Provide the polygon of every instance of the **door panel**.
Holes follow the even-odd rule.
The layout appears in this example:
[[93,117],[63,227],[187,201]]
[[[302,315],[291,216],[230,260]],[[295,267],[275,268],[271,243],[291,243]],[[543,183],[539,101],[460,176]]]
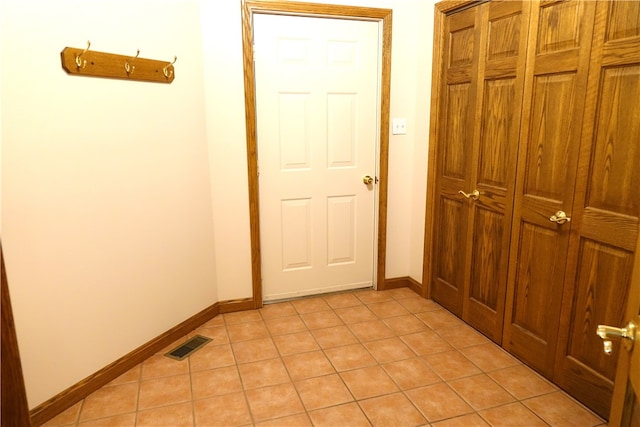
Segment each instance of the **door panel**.
[[461,317],[465,277],[467,226],[469,214],[468,206],[457,192],[466,188],[471,184],[470,170],[472,129],[468,126],[472,121],[471,105],[474,88],[472,81],[475,72],[472,67],[476,45],[476,23],[477,7],[450,16],[445,20],[444,41],[443,79],[442,86],[443,98],[438,132],[446,142],[440,145],[440,152],[437,159],[436,194],[437,207],[434,213],[434,223],[435,237],[432,243],[433,263],[431,282],[431,293],[433,298],[453,313]]
[[591,41],[591,32],[595,2],[570,0],[565,2],[535,2],[533,6],[529,42],[527,79],[524,92],[524,108],[520,144],[519,169],[516,187],[506,314],[505,318],[504,347],[547,376],[552,378],[566,260],[572,221],[561,224],[550,221],[551,216],[562,209],[570,218],[573,197]]
[[483,20],[480,42],[478,80],[476,99],[471,173],[473,185],[469,189],[477,189],[481,196],[471,203],[471,216],[468,227],[471,232],[471,249],[468,257],[471,267],[463,305],[463,319],[496,342],[501,342],[503,325],[509,248],[520,119],[522,108],[522,89],[524,81],[524,65],[526,46],[529,6],[529,2],[492,2],[482,6]]
[[347,289],[372,286],[374,277],[375,185],[364,185],[363,175],[376,175],[376,156],[379,99],[378,92],[379,47],[377,22],[262,14],[254,15],[256,93],[260,203],[262,274],[264,300],[274,300]]
[[[627,308],[624,324],[614,326],[628,326],[629,322],[633,322],[635,329],[634,344],[630,351],[622,346],[618,345],[618,352],[612,355],[617,358],[617,364],[614,388],[609,423],[612,426],[631,427],[640,426],[640,296],[640,257],[635,257]],[[640,237],[636,245],[635,254],[640,253]]]
[[640,213],[639,191],[640,185],[640,151],[638,145],[638,137],[640,110],[640,19],[637,2],[630,1],[598,2],[594,38],[594,43],[587,96],[588,106],[585,113],[586,126],[581,141],[582,147],[576,183],[576,197],[574,201],[572,231],[568,256],[559,342],[556,360],[556,382],[605,418],[609,414],[616,360],[602,355],[600,339],[593,333],[598,324],[624,325],[624,303],[628,299]]

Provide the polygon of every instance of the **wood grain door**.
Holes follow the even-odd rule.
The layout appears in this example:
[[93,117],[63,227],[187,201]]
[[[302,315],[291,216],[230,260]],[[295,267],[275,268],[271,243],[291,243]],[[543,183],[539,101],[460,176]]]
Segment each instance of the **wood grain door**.
[[[607,356],[601,350],[602,343],[594,332],[598,324],[619,325],[626,323],[625,304],[629,297],[640,214],[640,1],[603,1],[597,3],[593,47],[590,65],[585,116],[576,184],[576,195],[572,209],[572,219],[556,363],[555,381],[573,395],[604,417],[608,416],[617,360]],[[614,346],[614,353],[622,351]]]
[[501,342],[510,232],[524,73],[529,7],[529,2],[493,1],[449,16],[445,23],[445,50],[447,57],[444,62],[443,101],[440,134],[441,147],[437,178],[438,204],[435,215],[434,263],[432,283],[432,297],[495,341]]
[[570,232],[576,220],[559,223],[551,220],[559,210],[571,217],[575,187],[575,180],[584,108],[595,3],[575,0],[570,1],[534,2],[532,11],[525,92],[513,222],[503,347],[548,377],[552,377]]
[[[609,422],[610,426],[632,427],[640,425],[640,256],[635,256],[633,272],[624,325],[629,331],[629,324],[633,322],[634,330],[632,334],[632,347],[622,345],[618,356],[616,374]],[[640,253],[640,237],[636,245],[635,253]]]

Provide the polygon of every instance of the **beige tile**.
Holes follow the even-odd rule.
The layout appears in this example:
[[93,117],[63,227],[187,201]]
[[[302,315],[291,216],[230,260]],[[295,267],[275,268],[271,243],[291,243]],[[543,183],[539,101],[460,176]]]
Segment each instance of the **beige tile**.
[[325,354],[338,372],[370,366],[377,364],[377,363],[366,349],[360,344],[353,344],[345,346],[337,347],[325,350]]
[[383,320],[385,324],[391,328],[397,335],[405,335],[413,333],[425,331],[429,329],[423,322],[413,315],[402,315],[402,316],[387,318]]
[[371,425],[357,403],[352,402],[345,404],[316,410],[309,413],[314,426],[317,427],[334,427],[338,426],[361,427],[367,427]]
[[298,314],[290,302],[282,302],[280,303],[266,304],[259,310],[264,320],[280,317],[284,317]]
[[292,355],[283,357],[283,361],[287,369],[292,380],[294,381],[331,374],[336,372],[332,365],[322,351],[315,351],[306,353]]
[[543,427],[548,425],[547,424],[527,408],[518,402],[513,403],[485,410],[479,412],[480,415],[493,426],[497,427],[516,426],[530,427],[539,426]]
[[80,401],[56,416],[41,426],[44,427],[53,427],[74,425],[78,420],[81,408],[83,401]]
[[221,326],[225,326],[225,323],[223,315],[218,315],[203,324],[202,327],[208,328]]
[[456,350],[453,350],[445,352],[423,356],[423,358],[432,369],[441,377],[446,381],[478,374],[482,372],[479,368],[466,358],[463,354]]
[[398,301],[401,305],[411,313],[422,313],[422,312],[438,310],[442,309],[441,306],[436,303],[432,300],[425,299],[421,297],[412,297],[404,299]]
[[304,405],[307,411],[333,406],[353,401],[353,397],[338,374],[333,374],[326,376],[311,378],[295,382],[295,386]]
[[603,423],[601,419],[579,404],[562,392],[556,392],[525,400],[521,402],[546,422],[551,425],[564,426],[586,427],[591,426],[597,426]]
[[420,295],[415,292],[411,289],[407,287],[401,287],[403,288],[398,288],[392,289],[385,291],[387,293],[397,300],[408,298],[413,298],[420,297]]
[[349,328],[356,337],[362,342],[372,341],[395,336],[395,333],[380,320],[374,320],[372,321],[368,321],[351,324],[350,323]]
[[288,373],[281,359],[277,358],[240,365],[238,365],[238,368],[244,389],[247,390],[291,382]]
[[336,294],[325,296],[324,295],[324,299],[330,307],[334,309],[350,307],[358,306],[364,304],[351,293],[342,293],[340,294]]
[[312,427],[313,425],[306,414],[299,414],[275,419],[261,422],[254,425],[257,427]]
[[344,308],[335,309],[335,312],[341,319],[345,324],[350,324],[367,321],[378,320],[377,316],[372,312],[364,305],[357,306]]
[[407,310],[395,300],[381,302],[368,304],[368,308],[377,316],[382,319],[405,315],[410,314]]
[[362,368],[340,373],[341,377],[354,397],[358,400],[389,394],[399,391],[393,380],[389,376],[379,365]]
[[243,390],[238,370],[236,366],[230,366],[221,368],[191,373],[193,399],[202,399],[224,394],[239,392]]
[[136,404],[138,397],[139,383],[129,383],[104,387],[98,390],[86,397],[82,406],[79,419],[81,421],[91,420],[133,412],[136,410]]
[[490,343],[489,339],[480,333],[468,326],[462,328],[456,326],[452,327],[449,327],[438,330],[438,334],[454,347],[458,349],[477,345]]
[[279,354],[273,341],[271,338],[261,338],[261,339],[237,342],[232,344],[232,347],[236,362],[239,364],[247,363],[279,357]]
[[193,403],[194,407],[195,423],[198,426],[207,426],[211,427],[218,426],[224,427],[250,425],[252,421],[248,406],[243,393],[233,393],[197,401]]
[[346,326],[336,326],[329,328],[321,329],[312,331],[313,336],[321,348],[325,349],[357,343],[357,339]]
[[270,333],[274,336],[299,332],[307,330],[306,326],[298,315],[293,316],[281,317],[269,319],[265,320],[265,324]]
[[302,353],[320,349],[313,335],[308,331],[298,333],[276,336],[272,338],[280,354],[283,356]]
[[269,333],[263,321],[251,321],[249,322],[232,324],[227,326],[228,335],[231,342],[237,342],[268,337]]
[[403,336],[401,338],[417,355],[425,355],[437,353],[441,353],[447,351],[452,350],[451,346],[434,332],[432,331],[425,331]]
[[365,347],[379,363],[385,363],[412,358],[417,355],[397,337],[389,338],[363,343]]
[[460,349],[461,353],[465,355],[468,359],[485,372],[488,372],[520,364],[518,360],[513,357],[493,343],[489,343]]
[[387,301],[393,299],[393,295],[385,291],[367,290],[362,291],[358,291],[353,294],[365,304],[369,304],[378,302]]
[[491,372],[488,375],[495,381],[518,399],[521,400],[557,391],[557,388],[524,365],[518,365],[511,367]]
[[189,374],[189,362],[185,359],[180,361],[161,355],[154,355],[142,363],[142,372],[141,376],[142,380],[185,374]]
[[292,304],[298,313],[301,314],[314,312],[328,310],[332,309],[329,306],[322,297],[311,297],[292,301]]
[[134,427],[136,424],[136,413],[130,413],[121,415],[111,416],[104,418],[79,423],[78,426],[87,427]]
[[107,384],[107,386],[114,385],[129,383],[134,382],[139,382],[141,375],[141,363],[118,377]]
[[473,413],[473,409],[445,383],[440,383],[410,390],[406,392],[408,397],[428,420],[429,422],[433,422]]
[[138,401],[138,409],[141,410],[170,405],[184,402],[192,400],[190,375],[179,375],[181,376],[164,377],[140,382],[140,389]]
[[402,390],[407,390],[436,383],[441,381],[439,377],[428,367],[426,363],[419,358],[413,358],[383,365],[385,370]]
[[394,394],[377,397],[361,401],[359,403],[363,411],[374,426],[388,427],[409,426],[418,426],[426,423],[425,419],[403,393],[396,393]]
[[479,415],[475,414],[470,414],[448,419],[448,420],[437,422],[432,424],[433,427],[462,427],[460,426],[469,427],[487,427],[489,426]]
[[246,391],[246,396],[255,422],[284,417],[305,412],[304,408],[292,383],[283,384]]
[[192,427],[194,422],[193,417],[193,413],[192,402],[182,404],[162,407],[138,412],[136,424],[136,427],[156,426],[161,427],[171,426],[174,427]]
[[515,398],[491,379],[487,374],[480,374],[451,381],[448,384],[477,411],[507,404],[513,402]]
[[315,312],[302,314],[301,317],[308,329],[319,329],[342,325],[344,324],[340,319],[334,312],[329,310]]
[[417,313],[416,316],[428,325],[432,329],[438,331],[442,329],[447,329],[452,327],[469,328],[469,326],[457,317],[446,310],[440,309],[441,310],[426,311],[421,313]]
[[226,345],[212,346],[208,345],[199,350],[189,357],[189,365],[192,372],[234,365],[236,363],[233,353],[231,345],[227,344]]
[[246,310],[242,311],[227,313],[223,314],[222,316],[224,319],[226,325],[249,322],[261,321],[262,319],[258,310]]

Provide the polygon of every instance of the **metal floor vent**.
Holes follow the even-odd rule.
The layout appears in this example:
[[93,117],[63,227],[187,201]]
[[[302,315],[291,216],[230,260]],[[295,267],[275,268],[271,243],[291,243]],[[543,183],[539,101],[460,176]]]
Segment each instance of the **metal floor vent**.
[[181,361],[203,346],[210,341],[212,341],[212,339],[200,335],[196,335],[178,347],[167,353],[164,355],[170,358]]

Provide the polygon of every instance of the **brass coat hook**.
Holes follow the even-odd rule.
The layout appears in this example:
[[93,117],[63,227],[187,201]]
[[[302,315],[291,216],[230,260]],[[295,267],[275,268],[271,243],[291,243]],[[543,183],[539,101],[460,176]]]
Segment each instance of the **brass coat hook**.
[[86,67],[87,60],[82,60],[82,56],[89,50],[91,44],[90,41],[87,41],[87,46],[81,54],[76,55],[75,60],[78,70],[83,69]]
[[132,74],[133,73],[135,69],[135,65],[130,64],[139,56],[140,50],[141,49],[137,49],[137,51],[136,55],[125,62],[124,67],[127,74],[128,75]]
[[177,61],[177,56],[174,56],[174,61],[168,64],[163,68],[163,72],[164,76],[168,79],[172,77],[174,70],[169,68]]

